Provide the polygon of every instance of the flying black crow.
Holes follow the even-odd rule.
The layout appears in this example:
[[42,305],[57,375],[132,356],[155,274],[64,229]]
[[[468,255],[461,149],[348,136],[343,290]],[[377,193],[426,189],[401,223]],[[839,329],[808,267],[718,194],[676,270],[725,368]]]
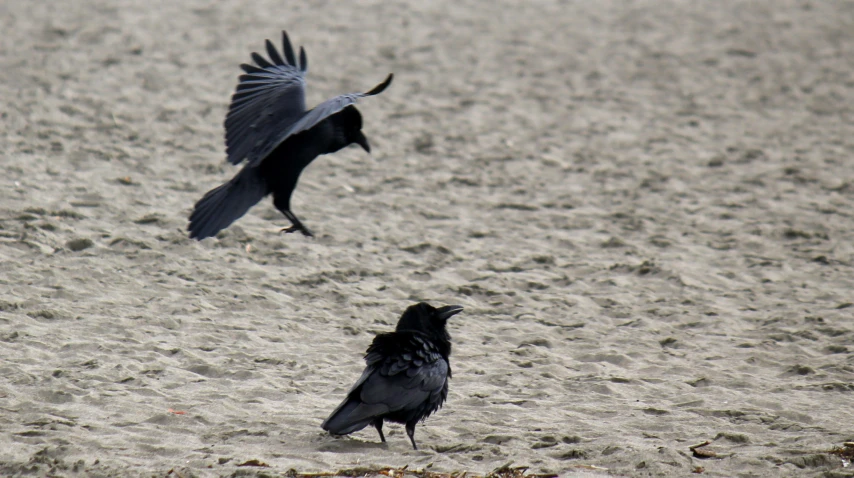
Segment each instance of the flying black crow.
[[313,235],[290,210],[290,199],[301,173],[317,156],[335,152],[353,143],[360,145],[366,152],[370,152],[370,146],[362,131],[362,116],[353,104],[360,98],[378,94],[391,84],[393,75],[366,93],[345,94],[330,99],[307,111],[305,104],[305,77],[308,67],[305,51],[301,46],[298,64],[287,34],[282,31],[284,59],[270,41],[266,40],[267,59],[257,53],[251,53],[255,65],[241,64],[245,74],[240,77],[225,120],[225,139],[228,162],[237,165],[246,159],[246,165],[232,180],[210,191],[195,204],[188,228],[191,237],[200,240],[214,235],[237,220],[262,199],[272,193],[275,207],[282,212],[292,225],[281,230],[287,232],[299,231],[308,237]]
[[345,435],[362,429],[368,425],[373,425],[377,430],[382,442],[386,442],[382,429],[384,420],[404,424],[413,448],[418,450],[414,437],[415,425],[440,408],[446,399],[451,371],[449,360],[451,349],[450,337],[446,329],[446,320],[463,310],[462,306],[454,305],[435,308],[423,302],[408,307],[398,322],[394,332],[378,334],[366,352],[365,359],[367,366],[359,379],[349,392],[347,397],[320,426],[325,430],[336,435]]

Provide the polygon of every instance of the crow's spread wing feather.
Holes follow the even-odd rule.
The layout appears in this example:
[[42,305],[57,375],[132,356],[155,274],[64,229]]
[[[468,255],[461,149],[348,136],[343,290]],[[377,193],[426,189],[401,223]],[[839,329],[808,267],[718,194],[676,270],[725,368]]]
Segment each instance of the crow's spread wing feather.
[[339,95],[324,102],[306,112],[296,119],[288,115],[272,116],[265,124],[265,129],[269,134],[259,135],[254,143],[247,153],[250,166],[256,166],[276,148],[288,138],[292,136],[309,130],[324,120],[353,104],[360,98],[379,94],[390,84],[394,74],[390,74],[385,80],[368,92]]
[[258,53],[251,53],[255,65],[241,64],[245,74],[240,77],[225,120],[225,139],[228,161],[233,164],[238,164],[260,144],[264,144],[281,129],[291,125],[301,118],[305,112],[305,76],[308,67],[305,52],[300,47],[300,64],[297,64],[294,52],[286,32],[282,31],[284,59],[268,39],[265,43],[270,62]]

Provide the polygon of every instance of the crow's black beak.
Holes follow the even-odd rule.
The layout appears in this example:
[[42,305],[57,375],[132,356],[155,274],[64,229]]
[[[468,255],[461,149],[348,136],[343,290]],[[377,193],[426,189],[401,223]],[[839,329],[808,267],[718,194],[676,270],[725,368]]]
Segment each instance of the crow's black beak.
[[371,153],[371,149],[367,139],[361,132],[360,133],[359,131],[358,136],[354,142],[363,148],[366,152],[370,154]]
[[450,306],[445,306],[437,309],[437,313],[440,319],[446,320],[455,315],[463,311],[465,309],[461,306],[457,305],[448,305]]

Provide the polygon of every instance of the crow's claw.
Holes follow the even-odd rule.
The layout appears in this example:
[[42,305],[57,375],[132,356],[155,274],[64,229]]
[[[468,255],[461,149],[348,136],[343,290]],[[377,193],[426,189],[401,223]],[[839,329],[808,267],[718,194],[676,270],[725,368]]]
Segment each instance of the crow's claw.
[[313,233],[305,227],[301,225],[293,225],[287,228],[283,228],[278,232],[283,233],[289,233],[300,232],[304,235],[308,237],[314,237]]

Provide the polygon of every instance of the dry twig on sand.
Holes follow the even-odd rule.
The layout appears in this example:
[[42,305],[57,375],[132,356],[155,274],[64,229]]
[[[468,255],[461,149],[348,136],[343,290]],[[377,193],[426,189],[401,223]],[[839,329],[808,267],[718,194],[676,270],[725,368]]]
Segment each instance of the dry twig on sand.
[[713,451],[704,449],[705,445],[706,446],[712,443],[710,441],[706,441],[689,447],[689,449],[693,454],[696,458],[706,459],[704,458],[717,458],[718,454]]

